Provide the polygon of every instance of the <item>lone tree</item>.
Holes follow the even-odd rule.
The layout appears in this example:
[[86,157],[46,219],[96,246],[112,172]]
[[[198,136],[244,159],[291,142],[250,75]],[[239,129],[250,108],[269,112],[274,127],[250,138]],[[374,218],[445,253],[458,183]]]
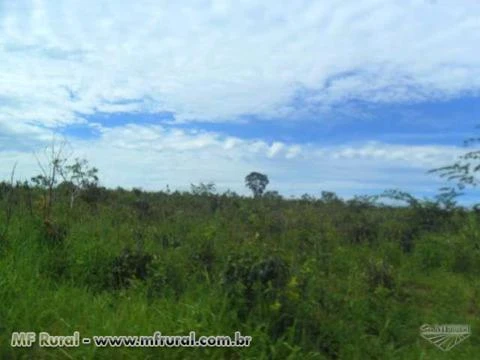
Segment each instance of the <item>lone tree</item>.
[[90,167],[86,159],[82,159],[76,158],[73,164],[69,165],[66,165],[62,168],[60,168],[60,172],[65,182],[69,183],[71,185],[70,190],[70,208],[74,208],[74,203],[77,197],[84,191],[89,188],[96,187],[98,184],[98,169],[94,167]]
[[70,154],[64,154],[69,145],[67,141],[63,141],[59,143],[54,137],[51,142],[44,150],[43,157],[35,155],[41,174],[31,178],[31,180],[36,186],[41,188],[44,190],[43,199],[43,204],[42,206],[44,214],[44,218],[49,219],[54,200],[55,188],[58,183],[62,170],[65,165]]
[[67,186],[70,196],[70,208],[73,208],[75,200],[85,190],[97,187],[98,182],[97,169],[93,167],[90,167],[87,160],[76,158],[72,163],[68,163],[73,151],[68,141],[64,140],[59,143],[54,137],[51,143],[46,147],[42,159],[35,154],[41,173],[31,179],[34,184],[44,190],[43,201],[42,207],[44,212],[44,217],[48,219],[51,213],[56,191],[61,180],[65,182],[62,184]]
[[260,197],[263,193],[266,187],[269,183],[269,179],[268,179],[267,175],[256,172],[251,172],[250,174],[246,176],[245,180],[245,184],[253,193],[254,197]]

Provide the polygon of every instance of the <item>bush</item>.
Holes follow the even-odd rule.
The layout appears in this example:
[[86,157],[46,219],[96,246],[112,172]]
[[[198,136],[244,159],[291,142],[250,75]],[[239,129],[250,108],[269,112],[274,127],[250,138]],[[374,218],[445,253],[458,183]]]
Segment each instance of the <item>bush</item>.
[[40,241],[50,246],[63,246],[68,233],[67,228],[64,224],[56,223],[51,220],[45,220],[42,225],[40,237]]
[[369,284],[370,289],[374,290],[379,287],[382,287],[390,290],[394,288],[395,283],[393,273],[393,268],[385,259],[375,261],[370,259],[367,268],[367,273],[366,271],[368,286]]
[[182,254],[176,253],[171,253],[160,256],[154,256],[149,268],[149,276],[147,280],[147,291],[148,297],[152,299],[160,297],[174,296],[175,298],[179,298],[184,291],[187,284],[191,283],[192,269],[185,267],[185,260]]
[[149,271],[149,267],[153,259],[152,255],[142,252],[135,252],[126,247],[119,256],[114,259],[112,266],[112,275],[113,287],[117,289],[130,286],[130,280],[137,279],[144,280],[147,278]]
[[370,217],[366,214],[355,215],[351,214],[347,214],[343,220],[343,224],[341,226],[341,230],[344,237],[347,242],[351,244],[355,244],[372,243],[376,241],[378,237],[378,226],[376,222]]
[[139,218],[140,219],[144,219],[148,217],[150,215],[151,211],[151,207],[149,202],[145,200],[136,200],[133,204]]
[[278,299],[287,284],[289,273],[289,267],[286,261],[281,257],[277,255],[271,255],[263,258],[250,252],[246,252],[228,257],[223,274],[222,283],[232,301],[240,309],[238,314],[242,318],[246,316],[257,306],[263,302],[271,303]]
[[412,253],[415,244],[415,240],[419,234],[419,227],[413,227],[406,218],[401,221],[397,219],[393,219],[384,222],[380,227],[379,232],[379,236],[382,241],[387,240],[392,241],[399,244],[401,249],[405,253]]
[[414,256],[415,256],[418,266],[424,270],[430,270],[440,268],[450,268],[452,261],[452,249],[451,243],[448,239],[438,236],[425,236],[417,243]]
[[98,185],[91,184],[86,187],[80,194],[80,198],[89,205],[94,207],[98,205],[98,204],[106,201],[108,197],[108,192],[106,188],[97,186]]
[[211,273],[217,257],[213,240],[208,240],[203,242],[198,248],[199,249],[194,249],[191,255],[191,260],[195,263],[199,265],[210,273]]
[[476,246],[478,245],[470,239],[456,240],[452,241],[452,251],[453,255],[452,266],[452,271],[470,276],[478,276],[480,272],[480,247]]
[[47,249],[41,259],[40,266],[40,272],[42,275],[55,281],[64,280],[68,277],[70,268],[69,264],[68,253],[64,248],[56,247]]

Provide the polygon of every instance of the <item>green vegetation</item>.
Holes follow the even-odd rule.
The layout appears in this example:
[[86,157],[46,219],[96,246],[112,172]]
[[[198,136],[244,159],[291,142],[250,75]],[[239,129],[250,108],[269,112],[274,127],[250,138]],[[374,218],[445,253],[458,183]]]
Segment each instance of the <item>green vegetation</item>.
[[[77,167],[63,163],[78,178],[57,185],[52,179],[55,169],[45,170],[43,179],[37,178],[36,187],[26,183],[0,182],[0,359],[9,359],[294,359],[475,359],[480,351],[477,330],[480,323],[480,214],[444,203],[423,201],[399,191],[387,191],[382,196],[406,201],[408,206],[398,207],[383,205],[376,198],[359,197],[346,202],[330,192],[324,192],[319,199],[306,195],[299,199],[286,200],[273,190],[262,195],[268,181],[261,181],[252,199],[230,192],[218,194],[213,183],[193,185],[191,193],[108,190],[97,185],[96,171],[77,159]],[[96,348],[92,345],[75,348],[51,349],[34,346],[28,349],[12,348],[9,343],[13,331],[46,331],[53,335],[69,335],[78,330],[82,336],[107,335],[152,335],[156,330],[168,335],[188,335],[191,330],[200,335],[233,335],[235,331],[254,337],[250,348]],[[419,327],[424,324],[469,324],[473,330],[473,336],[445,354],[419,336]]]

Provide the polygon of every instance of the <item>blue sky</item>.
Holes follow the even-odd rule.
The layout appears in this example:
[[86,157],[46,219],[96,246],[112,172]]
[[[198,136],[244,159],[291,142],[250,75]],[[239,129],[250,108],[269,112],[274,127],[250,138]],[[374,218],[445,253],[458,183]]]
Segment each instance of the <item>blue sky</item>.
[[[287,2],[281,7],[274,1],[193,0],[184,2],[156,1],[30,0],[0,1],[0,143],[1,177],[6,177],[14,163],[18,162],[18,177],[27,179],[37,172],[34,155],[50,142],[54,133],[67,138],[77,156],[85,157],[100,170],[102,183],[107,186],[139,187],[154,190],[169,188],[188,189],[191,183],[214,181],[220,191],[231,189],[245,195],[244,176],[251,171],[261,171],[270,176],[270,188],[290,197],[308,193],[318,196],[322,190],[335,191],[342,196],[379,193],[388,188],[399,188],[421,196],[432,196],[443,183],[425,171],[452,162],[463,152],[462,141],[473,134],[480,121],[480,5],[477,1],[415,0],[393,1],[361,0],[327,1],[300,0]],[[465,204],[474,201],[474,192],[464,199]]]

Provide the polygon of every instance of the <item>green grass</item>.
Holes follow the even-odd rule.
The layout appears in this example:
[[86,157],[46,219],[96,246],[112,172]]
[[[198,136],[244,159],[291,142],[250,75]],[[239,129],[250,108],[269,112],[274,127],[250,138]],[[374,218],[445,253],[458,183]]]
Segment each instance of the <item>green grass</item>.
[[[336,202],[251,199],[236,197],[153,194],[110,191],[97,203],[79,201],[71,212],[66,199],[60,194],[53,210],[52,229],[45,225],[37,208],[31,215],[21,191],[17,189],[13,217],[7,234],[0,245],[0,359],[7,359],[376,359],[475,359],[480,352],[478,330],[480,326],[480,236],[477,214],[458,211],[451,215],[414,208],[377,208]],[[187,335],[191,330],[200,335],[233,335],[236,330],[253,337],[252,347],[207,349],[193,348],[96,348],[92,345],[60,349],[40,348],[37,344],[28,349],[11,348],[10,339],[13,331],[46,331],[53,335],[69,335],[78,330],[82,336],[107,335],[152,335],[156,330],[168,335]],[[445,354],[419,336],[419,327],[423,324],[469,324],[473,336]],[[148,209],[136,205],[139,200],[148,203]],[[3,207],[7,206],[5,198],[0,196]],[[0,224],[7,221],[1,214]]]

